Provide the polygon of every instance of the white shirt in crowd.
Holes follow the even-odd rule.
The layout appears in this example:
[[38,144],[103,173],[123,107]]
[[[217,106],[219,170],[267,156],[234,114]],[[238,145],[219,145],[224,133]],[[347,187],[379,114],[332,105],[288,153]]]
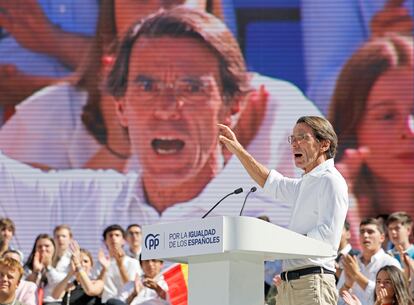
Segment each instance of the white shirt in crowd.
[[[385,251],[381,248],[378,252],[371,257],[371,261],[367,265],[363,264],[361,260],[362,254],[358,255],[357,259],[360,271],[369,281],[367,287],[363,289],[355,282],[352,288],[352,292],[358,297],[362,304],[367,305],[374,305],[374,298],[376,279],[376,275],[379,269],[385,266],[390,265],[395,266],[401,269],[401,265],[396,259],[385,253]],[[345,272],[342,272],[337,284],[337,288],[340,289],[344,285],[345,281]],[[338,305],[344,305],[345,303],[341,297],[338,302]]]
[[[133,299],[130,305],[168,305],[170,304],[168,296],[168,286],[163,276],[164,275],[159,274],[155,279],[157,283],[163,290],[167,292],[167,299],[165,300],[159,297],[155,290],[149,288],[144,286],[142,288],[139,292],[137,296]],[[123,289],[120,299],[125,302],[130,294],[134,291],[134,280],[126,284]]]
[[320,266],[330,270],[335,271],[334,260],[337,255],[343,224],[345,220],[348,207],[348,189],[345,180],[335,167],[333,159],[328,159],[303,176],[299,179],[286,177],[274,170],[271,171],[264,186],[265,192],[271,195],[275,199],[291,204],[292,214],[288,228],[293,231],[324,242],[332,246],[332,256],[328,258],[319,258],[291,259],[283,261],[283,271],[298,269],[309,266]]
[[47,280],[47,284],[44,288],[43,301],[46,302],[58,302],[62,299],[56,299],[52,297],[53,291],[57,284],[61,282],[65,277],[69,271],[70,267],[71,259],[71,255],[69,251],[66,251],[58,261],[55,267],[49,266],[46,274]]
[[[102,295],[102,303],[106,303],[108,299],[113,298],[119,298],[123,290],[124,284],[118,267],[115,259],[111,257],[110,261],[110,265],[105,275],[104,282],[104,287]],[[133,281],[138,273],[139,277],[142,275],[142,271],[140,267],[139,262],[135,259],[125,256],[124,255],[122,264],[127,272],[129,281]]]
[[16,290],[16,299],[25,305],[36,305],[38,304],[37,293],[37,285],[33,282],[22,279],[21,280]]

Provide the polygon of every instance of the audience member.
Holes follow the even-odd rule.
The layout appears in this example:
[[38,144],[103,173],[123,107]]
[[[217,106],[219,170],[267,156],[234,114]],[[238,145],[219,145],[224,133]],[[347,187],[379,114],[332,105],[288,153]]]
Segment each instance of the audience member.
[[53,260],[53,265],[57,272],[62,272],[66,274],[69,271],[71,258],[71,254],[69,250],[69,246],[73,238],[72,230],[69,226],[65,224],[61,224],[54,228],[54,237],[56,248],[56,254]]
[[[380,268],[376,276],[376,282],[374,298],[375,305],[414,305],[414,300],[408,288],[407,280],[405,279],[403,274],[400,269],[394,266],[385,266]],[[342,296],[346,304],[351,305],[363,305],[356,295],[344,290]]]
[[39,234],[36,238],[31,252],[24,266],[27,280],[34,282],[39,286],[40,282],[45,280],[44,274],[46,271],[46,267],[52,264],[53,257],[55,253],[55,247],[54,240],[47,234]]
[[[16,300],[20,301],[22,304],[27,305],[36,305],[38,304],[37,299],[37,286],[34,282],[27,281],[22,278],[15,293],[16,295]],[[1,258],[10,258],[15,260],[22,264],[22,258],[19,252],[15,250],[8,250],[2,254]]]
[[39,234],[36,239],[32,250],[24,266],[27,274],[26,280],[34,282],[37,286],[43,290],[43,305],[60,305],[62,300],[54,299],[52,295],[52,292],[56,284],[64,278],[65,274],[56,271],[52,264],[54,256],[56,255],[56,247],[54,241],[54,239],[47,234]]
[[127,283],[124,288],[124,291],[121,296],[121,301],[112,299],[107,302],[107,305],[159,305],[169,305],[168,296],[168,286],[161,272],[163,261],[155,259],[147,260],[140,260],[140,262],[143,273],[142,278],[137,276],[134,281]]
[[406,276],[406,277],[409,281],[410,286],[410,290],[413,294],[414,292],[414,260],[405,252],[401,252],[400,255],[401,258],[402,256],[402,264],[404,267],[404,272]]
[[42,0],[21,0],[17,1],[2,1],[0,5],[0,22],[3,34],[0,40],[0,105],[16,104],[37,90],[48,85],[58,78],[68,74],[82,62],[83,53],[87,50],[94,32],[99,6],[99,1],[89,0],[75,0],[58,3]]
[[94,264],[91,253],[85,249],[80,249],[78,244],[73,240],[70,247],[72,253],[71,264],[71,268],[63,280],[56,285],[53,291],[53,297],[57,299],[62,299],[62,304],[69,305],[96,305],[101,304],[100,296],[103,291],[104,282],[101,277],[95,280],[91,280],[91,272]]
[[355,50],[367,41],[383,36],[390,32],[412,35],[413,31],[414,0],[366,0],[362,1],[356,0],[341,1],[321,0],[301,0],[301,10],[305,65],[306,63],[307,94],[326,115],[338,76],[344,64]]
[[102,302],[105,303],[112,298],[116,299],[120,297],[122,292],[123,286],[128,282],[134,280],[137,275],[141,276],[141,270],[139,266],[139,262],[137,260],[127,256],[122,248],[125,242],[125,231],[120,225],[111,225],[106,228],[103,233],[103,237],[110,256],[110,260],[105,265],[106,272],[104,278],[104,283],[102,297]]
[[[376,218],[368,218],[361,221],[360,228],[360,243],[363,251],[358,256],[344,255],[343,262],[343,270],[336,286],[340,291],[352,289],[353,293],[359,298],[364,305],[375,304],[372,298],[374,294],[376,274],[381,267],[388,265],[392,265],[401,268],[400,263],[394,258],[385,253],[381,246],[384,239],[384,234],[383,227]],[[344,300],[340,299],[338,304],[344,304]]]
[[127,228],[126,233],[127,231],[127,235],[126,240],[128,244],[128,248],[126,252],[127,255],[138,260],[140,256],[141,252],[142,240],[142,235],[141,226],[138,224],[130,224]]
[[389,238],[394,246],[394,248],[389,251],[389,254],[396,258],[399,262],[403,264],[400,254],[402,252],[407,253],[410,258],[414,260],[414,245],[410,242],[410,238],[412,231],[412,226],[413,224],[411,216],[404,212],[393,212],[388,218],[386,222],[386,226],[388,231]]
[[414,87],[413,62],[414,64],[413,37],[408,37],[393,35],[368,42],[355,52],[343,68],[337,82],[329,114],[329,118],[338,134],[339,141],[338,154],[338,168],[347,180],[356,202],[350,203],[350,214],[351,227],[361,218],[404,210],[410,215],[414,215],[414,208],[412,201],[414,194],[414,172],[411,167],[414,151],[413,147],[414,121],[412,110]]
[[17,289],[24,272],[22,267],[20,263],[16,260],[11,258],[1,258],[0,261],[0,304],[25,305],[21,301],[17,299],[16,294]]
[[337,281],[338,280],[341,274],[343,267],[342,261],[344,256],[347,255],[356,256],[360,254],[360,251],[351,247],[353,246],[350,244],[351,234],[350,226],[349,221],[345,220],[340,241],[338,250],[338,254],[335,260],[336,264],[336,271],[335,276]]
[[[249,78],[241,52],[233,36],[221,21],[209,14],[181,7],[157,13],[145,20],[142,26],[138,25],[132,28],[121,46],[121,51],[111,75],[110,90],[115,97],[121,124],[127,128],[134,158],[143,167],[139,175],[132,173],[122,175],[113,171],[94,171],[86,170],[41,172],[0,155],[0,179],[6,183],[0,184],[1,197],[0,201],[7,216],[12,217],[22,230],[28,225],[22,216],[21,207],[29,215],[37,215],[36,220],[30,223],[31,229],[38,232],[45,224],[66,223],[83,234],[74,234],[88,242],[88,249],[96,250],[98,241],[93,242],[88,236],[97,236],[97,232],[110,222],[118,222],[124,225],[137,221],[142,224],[180,220],[204,214],[218,198],[217,194],[241,187],[251,188],[251,181],[235,157],[226,162],[217,139],[218,133],[217,122],[235,126],[240,109],[244,107],[247,95],[251,92]],[[291,126],[287,127],[292,116],[292,104],[288,103],[301,96],[289,89],[290,85],[281,82],[277,89],[290,97],[282,102],[271,103],[274,107],[266,120],[275,124],[272,128],[262,127],[266,136],[254,139],[261,143],[269,137],[273,138],[271,150],[280,153],[267,155],[267,149],[258,154],[260,160],[264,159],[284,173],[294,175],[292,160],[287,161],[289,146],[285,144]],[[259,191],[250,198],[245,210],[246,215],[255,216],[266,214],[278,225],[288,226],[289,205],[276,204]],[[216,208],[215,213],[222,215],[233,215],[240,210],[240,199],[236,196],[227,198],[226,204]],[[164,78],[169,72],[170,66],[174,67],[174,95],[165,94]],[[126,81],[129,72],[141,77],[136,81]],[[167,98],[174,107],[165,107]],[[303,105],[302,111],[307,114],[309,107]],[[40,208],[43,213],[36,213]]]

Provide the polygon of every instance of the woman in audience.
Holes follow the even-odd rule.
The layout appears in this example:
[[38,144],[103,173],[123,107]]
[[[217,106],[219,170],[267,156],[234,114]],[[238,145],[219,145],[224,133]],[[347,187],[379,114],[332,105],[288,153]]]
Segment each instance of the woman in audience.
[[38,287],[43,289],[43,305],[57,305],[61,304],[61,300],[53,298],[52,293],[55,286],[65,275],[56,271],[52,264],[56,253],[56,246],[53,238],[47,234],[39,234],[36,239],[32,250],[24,267],[27,274],[26,280],[34,282]]
[[[80,249],[75,241],[71,245],[72,256],[71,263],[71,268],[63,280],[57,284],[52,294],[55,299],[63,298],[62,303],[66,305],[94,305],[101,304],[101,301],[99,297],[103,290],[104,283],[101,278],[94,280],[91,279],[91,273],[93,266],[93,259],[91,253],[84,249]],[[72,281],[73,277],[76,280]]]
[[[375,305],[414,305],[414,300],[409,290],[408,283],[401,270],[394,266],[383,266],[378,272],[376,278],[376,283],[375,294],[373,297]],[[359,299],[348,291],[344,291],[342,296],[347,305],[362,305]]]
[[347,180],[348,184],[356,200],[356,204],[350,204],[350,212],[355,214],[349,218],[354,224],[360,221],[354,218],[383,214],[390,214],[396,211],[405,211],[414,216],[414,207],[412,203],[414,199],[414,170],[414,140],[413,93],[414,89],[413,70],[413,37],[394,35],[368,42],[355,52],[345,65],[338,79],[330,108],[329,118],[338,135],[339,144],[337,157],[338,161],[337,166]]
[[[112,61],[111,55],[116,48],[117,40],[121,38],[131,24],[158,10],[161,6],[159,0],[139,1],[124,1],[102,0],[101,4],[96,36],[85,62],[71,80],[47,87],[31,96],[17,107],[16,114],[0,129],[0,150],[14,159],[45,169],[54,168],[58,169],[67,168],[110,168],[122,171],[129,156],[129,144],[125,132],[118,123],[112,98],[103,89],[105,74],[109,71]],[[190,2],[192,5],[203,6],[221,17],[221,0],[199,0]],[[183,3],[187,0],[170,0],[161,2],[165,8]]]

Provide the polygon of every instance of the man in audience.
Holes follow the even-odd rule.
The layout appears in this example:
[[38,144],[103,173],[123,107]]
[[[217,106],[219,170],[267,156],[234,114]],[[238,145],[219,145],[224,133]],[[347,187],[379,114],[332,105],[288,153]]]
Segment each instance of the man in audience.
[[[377,219],[373,218],[368,218],[360,222],[360,243],[363,251],[357,257],[349,254],[344,255],[343,262],[343,271],[336,286],[340,291],[352,289],[352,292],[361,300],[362,304],[367,305],[374,304],[373,296],[375,292],[376,274],[381,267],[388,265],[392,265],[401,268],[400,263],[394,258],[385,253],[381,246],[384,239],[384,232],[383,227]],[[345,304],[341,297],[338,304]]]
[[0,261],[0,304],[25,305],[16,299],[16,291],[17,289],[23,274],[23,268],[20,263],[16,260],[11,258],[1,258]]
[[344,225],[342,232],[341,239],[339,244],[338,253],[336,260],[335,259],[336,265],[336,272],[335,276],[337,280],[338,280],[341,274],[343,267],[342,260],[345,255],[350,255],[355,256],[361,253],[358,249],[353,249],[350,243],[351,235],[350,225],[348,221],[346,219]]
[[126,240],[128,244],[128,248],[126,252],[127,255],[138,260],[140,256],[141,252],[142,237],[141,226],[137,224],[130,224],[127,228],[127,235]]
[[119,299],[124,285],[128,282],[134,280],[137,275],[140,276],[141,269],[140,269],[138,261],[126,255],[123,249],[125,242],[125,231],[121,226],[114,224],[106,228],[103,233],[103,237],[110,257],[109,264],[105,269],[106,269],[104,277],[104,288],[102,295],[102,303],[106,303],[111,298]]
[[[37,286],[34,282],[28,281],[21,279],[15,294],[16,296],[16,300],[18,300],[25,305],[37,305]],[[21,256],[18,251],[12,250],[6,250],[8,251],[4,252],[1,258],[8,258],[13,259],[17,261],[22,265]]]
[[407,253],[410,258],[414,260],[414,245],[410,243],[410,236],[412,232],[412,224],[413,224],[411,216],[404,212],[395,212],[390,215],[386,221],[386,226],[388,231],[388,235],[391,241],[394,246],[388,253],[395,257],[399,262],[403,264],[400,255],[401,252]]
[[[115,222],[125,225],[137,221],[142,224],[182,220],[188,217],[200,217],[215,203],[220,196],[240,187],[250,188],[252,182],[236,158],[227,158],[217,140],[218,134],[217,122],[235,126],[248,96],[251,92],[249,78],[241,52],[234,37],[220,20],[204,12],[180,8],[156,13],[132,30],[123,44],[110,78],[110,91],[115,98],[120,122],[127,129],[133,155],[131,162],[139,162],[142,169],[139,175],[132,173],[125,175],[111,171],[54,171],[45,173],[14,161],[0,154],[0,191],[0,203],[8,215],[19,221],[18,226],[28,227],[27,218],[36,215],[36,219],[30,225],[32,231],[41,231],[45,223],[67,223],[80,233],[74,232],[81,244],[86,244],[95,253],[99,243],[92,238],[109,223]],[[251,114],[255,131],[264,129],[259,137],[253,137],[252,143],[247,148],[258,146],[272,138],[271,149],[259,155],[262,161],[288,175],[294,175],[294,166],[291,160],[287,161],[289,145],[284,144],[296,119],[293,109],[297,99],[303,99],[302,95],[285,82],[277,82],[273,89],[280,95],[268,106],[273,110],[257,116],[253,106]],[[283,226],[288,226],[290,208],[282,203],[276,204],[259,191],[250,197],[244,215],[255,216],[266,214],[276,223]],[[214,212],[221,215],[237,215],[240,209],[240,196],[231,196]],[[317,112],[308,101],[300,107],[303,114],[313,114]],[[35,237],[28,234],[24,239],[29,240]],[[177,28],[177,32],[172,33],[172,28]],[[243,128],[249,132],[253,128]]]
[[54,237],[56,248],[56,254],[54,258],[54,264],[56,271],[67,274],[66,273],[69,271],[71,259],[71,254],[69,250],[69,246],[73,239],[73,235],[70,226],[62,224],[55,227],[54,232]]

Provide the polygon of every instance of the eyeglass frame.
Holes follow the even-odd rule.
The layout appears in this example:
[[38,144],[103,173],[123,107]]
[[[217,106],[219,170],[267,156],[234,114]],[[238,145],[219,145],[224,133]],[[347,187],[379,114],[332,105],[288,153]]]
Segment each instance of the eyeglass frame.
[[[300,134],[296,136],[294,135],[289,135],[287,139],[288,143],[291,145],[292,145],[296,142],[297,143],[303,142],[302,141],[309,138],[310,137],[309,133],[303,133],[305,134]],[[315,136],[316,141],[319,142],[319,141]]]

